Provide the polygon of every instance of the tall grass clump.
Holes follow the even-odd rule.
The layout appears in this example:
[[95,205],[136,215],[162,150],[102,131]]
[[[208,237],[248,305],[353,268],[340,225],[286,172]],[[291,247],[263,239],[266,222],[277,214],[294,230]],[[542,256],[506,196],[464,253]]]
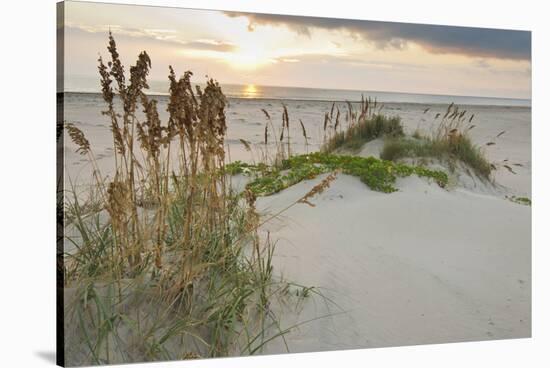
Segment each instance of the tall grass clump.
[[[474,115],[467,116],[467,110],[460,110],[458,106],[451,104],[444,115],[437,114],[435,119],[440,118],[438,125],[431,135],[423,135],[417,130],[413,137],[396,137],[385,141],[380,157],[386,160],[397,160],[403,158],[434,158],[448,163],[451,169],[455,168],[457,163],[465,164],[470,169],[480,178],[489,179],[492,171],[497,167],[486,158],[482,148],[472,142],[468,132],[476,127],[472,122]],[[488,146],[496,143],[488,142]]]
[[94,168],[94,176],[89,193],[93,198],[83,199],[74,188],[66,193],[64,210],[66,246],[63,263],[65,301],[65,356],[67,365],[100,364],[251,354],[261,351],[265,343],[289,331],[279,329],[277,316],[269,309],[270,302],[284,286],[272,279],[273,244],[268,239],[262,240],[257,232],[259,217],[255,210],[255,194],[249,191],[239,194],[232,192],[225,173],[224,152],[226,99],[218,83],[209,78],[204,88],[192,87],[190,70],[178,79],[173,68],[169,68],[169,86],[168,121],[163,123],[159,117],[156,100],[146,94],[151,60],[145,51],[139,54],[135,65],[126,70],[121,62],[114,38],[109,34],[108,50],[110,57],[106,63],[101,56],[98,63],[101,87],[112,134],[114,175],[104,179],[97,167],[90,142],[77,127],[69,123],[65,125],[65,130],[81,154],[87,156]]
[[324,142],[321,148],[322,152],[333,152],[340,149],[355,151],[359,150],[364,144],[377,138],[387,136],[398,137],[403,135],[403,128],[399,117],[389,117],[381,114],[382,106],[379,106],[376,100],[366,99],[362,97],[358,112],[355,110],[350,102],[346,102],[347,108],[345,119],[348,125],[344,129],[340,123],[340,111],[337,107],[336,118],[333,125],[333,120],[334,104],[330,114],[325,114],[324,133]]
[[[281,127],[278,131],[274,124],[271,116],[267,110],[262,108],[261,110],[267,119],[264,129],[264,136],[262,161],[267,164],[269,162],[275,165],[280,165],[283,160],[288,158],[292,155],[291,146],[290,121],[287,107],[284,103],[281,117],[282,124]],[[272,139],[276,151],[270,154],[269,147],[269,135],[273,135]],[[301,120],[300,123],[304,133],[304,137],[306,137],[306,147],[307,145],[307,138],[305,135],[305,129]]]

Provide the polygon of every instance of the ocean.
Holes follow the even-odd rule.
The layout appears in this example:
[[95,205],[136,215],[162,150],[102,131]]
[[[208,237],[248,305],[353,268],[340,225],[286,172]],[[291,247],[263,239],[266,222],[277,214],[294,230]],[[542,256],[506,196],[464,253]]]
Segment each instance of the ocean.
[[[531,99],[525,99],[494,97],[484,97],[411,93],[362,90],[329,89],[294,87],[267,86],[255,85],[220,84],[226,96],[232,98],[289,100],[306,101],[360,101],[362,94],[383,103],[447,104],[454,103],[460,105],[511,106],[531,106]],[[99,79],[81,76],[70,76],[64,80],[64,92],[72,92],[99,93]],[[163,96],[168,94],[168,81],[153,80],[149,82],[150,88],[147,94]]]

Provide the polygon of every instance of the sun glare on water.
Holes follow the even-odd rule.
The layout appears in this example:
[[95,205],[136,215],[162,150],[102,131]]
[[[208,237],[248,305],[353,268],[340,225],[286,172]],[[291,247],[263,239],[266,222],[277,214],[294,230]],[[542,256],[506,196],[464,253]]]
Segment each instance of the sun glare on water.
[[244,97],[249,98],[257,97],[258,93],[258,90],[255,84],[249,84],[245,86],[243,92]]

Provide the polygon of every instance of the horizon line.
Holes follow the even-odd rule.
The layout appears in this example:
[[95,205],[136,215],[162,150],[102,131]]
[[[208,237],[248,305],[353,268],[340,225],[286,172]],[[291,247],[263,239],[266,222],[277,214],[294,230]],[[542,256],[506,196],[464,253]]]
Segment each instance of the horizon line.
[[[215,79],[220,85],[243,86],[253,85],[257,87],[291,88],[299,89],[320,90],[327,90],[366,93],[364,92],[381,93],[388,93],[401,94],[416,95],[433,96],[456,97],[477,98],[492,99],[517,100],[532,101],[532,96],[528,97],[507,97],[501,96],[463,95],[459,94],[437,93],[398,91],[382,90],[376,90],[345,88],[310,87],[300,86],[263,84],[249,83],[225,83]],[[71,90],[63,91],[61,92],[74,93],[100,93],[100,88],[97,88],[97,92],[93,92],[81,90]],[[169,80],[159,79],[150,79],[149,82],[166,83],[168,84]],[[160,95],[168,94],[168,92],[162,92],[156,91],[150,94],[155,95],[161,93]],[[92,76],[86,75],[72,75],[78,77],[93,78]],[[200,83],[192,82],[193,85],[203,85],[207,83]],[[151,88],[148,90],[153,92]]]

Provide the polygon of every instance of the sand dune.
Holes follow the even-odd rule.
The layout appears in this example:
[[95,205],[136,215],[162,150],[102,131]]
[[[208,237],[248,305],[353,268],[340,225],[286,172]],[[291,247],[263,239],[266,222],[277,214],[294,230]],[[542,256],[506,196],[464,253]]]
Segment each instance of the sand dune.
[[[505,199],[458,188],[448,191],[417,177],[401,178],[398,183],[399,191],[392,194],[375,193],[353,176],[340,175],[325,192],[312,200],[315,208],[300,203],[263,228],[278,240],[274,269],[288,279],[309,286],[317,286],[326,297],[336,302],[337,306],[318,297],[310,297],[299,310],[283,306],[283,327],[330,314],[334,315],[307,323],[294,330],[286,337],[292,352],[481,340],[530,336],[531,326],[530,234],[531,222],[530,207],[513,203]],[[299,198],[324,177],[300,183],[278,194],[260,199],[257,207],[265,214],[273,213]],[[281,341],[274,341],[265,352],[272,353],[285,351]]]
[[[326,297],[310,296],[299,305],[271,305],[282,318],[282,329],[310,320],[285,336],[290,351],[297,352],[525,337],[531,335],[531,208],[506,200],[505,195],[531,196],[531,112],[529,108],[469,106],[468,111],[476,114],[476,128],[471,131],[473,142],[483,147],[490,162],[506,160],[523,165],[516,168],[517,176],[503,169],[494,172],[495,186],[480,182],[464,174],[455,176],[447,189],[414,176],[397,181],[398,193],[386,194],[372,191],[355,177],[340,175],[325,192],[311,200],[316,206],[297,204],[260,229],[277,241],[274,274],[299,284],[316,287]],[[67,120],[79,125],[93,144],[97,157],[97,165],[105,176],[112,174],[112,149],[111,134],[100,112],[101,102],[97,96],[69,95],[66,106]],[[258,161],[241,145],[240,138],[262,147],[265,118],[261,110],[267,101],[243,100],[230,104],[227,150],[229,160]],[[291,115],[292,153],[315,152],[321,143],[323,115],[332,105],[327,102],[286,101]],[[401,115],[407,134],[419,128],[427,133],[434,127],[434,114],[445,109],[444,105],[388,104],[385,113]],[[320,176],[313,180],[302,182],[274,195],[258,199],[257,207],[265,217],[276,213],[301,197],[326,176]],[[75,153],[72,143],[67,141],[65,168],[68,177],[75,182],[86,182],[91,176],[91,165],[81,156]],[[383,143],[380,139],[367,144],[357,155],[378,156]],[[275,338],[263,353],[278,353],[287,351],[283,341]],[[304,145],[297,119],[302,119],[310,136],[308,146]],[[272,116],[280,116],[280,101],[266,106]],[[234,187],[241,190],[248,179],[239,175],[233,178]],[[165,119],[165,100],[160,100],[161,119]],[[496,145],[486,146],[487,141],[496,141]],[[423,113],[427,106],[432,108],[428,114]]]

